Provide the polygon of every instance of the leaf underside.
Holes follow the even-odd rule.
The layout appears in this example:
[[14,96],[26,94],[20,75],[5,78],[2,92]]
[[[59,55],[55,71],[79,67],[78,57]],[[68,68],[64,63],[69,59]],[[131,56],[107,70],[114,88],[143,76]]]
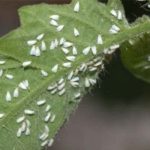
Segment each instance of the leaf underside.
[[124,43],[121,47],[121,54],[122,60],[127,69],[132,73],[138,78],[143,80],[149,83],[150,83],[150,48],[149,44],[150,42],[150,38],[149,34],[145,34],[142,38],[134,39],[132,39],[128,42]]
[[[0,39],[0,62],[5,61],[5,63],[0,65],[0,69],[3,73],[0,78],[0,114],[5,114],[0,120],[0,135],[1,139],[0,144],[0,149],[5,150],[40,150],[44,141],[39,140],[39,136],[45,131],[45,126],[48,126],[50,130],[46,139],[54,138],[58,131],[70,114],[77,106],[81,99],[95,83],[99,73],[104,70],[104,64],[105,56],[103,52],[105,48],[109,52],[110,46],[119,45],[131,38],[137,37],[149,31],[150,20],[147,18],[141,23],[129,26],[124,16],[124,12],[120,3],[116,9],[121,9],[123,19],[119,20],[109,12],[112,10],[112,4],[108,5],[109,6],[97,2],[97,0],[80,0],[80,12],[75,12],[73,11],[75,4],[79,1],[73,0],[72,3],[64,5],[53,5],[43,4],[24,7],[19,10],[21,23],[21,27],[13,31]],[[66,56],[72,56],[72,46],[67,48],[69,52],[67,55],[61,50],[62,46],[58,44],[54,50],[50,49],[51,42],[55,40],[59,42],[62,37],[75,46],[78,52],[75,56],[75,61],[71,63],[71,67],[67,68],[63,66],[63,63],[69,62],[66,58]],[[46,45],[46,50],[41,52],[40,57],[31,56],[30,53],[32,47],[27,44],[27,41],[34,39],[40,34],[44,34],[44,38],[42,39]],[[19,87],[19,96],[15,98],[11,97],[11,101],[7,102],[6,95],[8,92],[12,95],[14,91],[21,82],[28,79],[29,85],[26,91]],[[59,15],[60,17],[58,21],[59,25],[64,25],[62,32],[57,32],[55,27],[49,23],[51,19],[48,17],[52,15]],[[24,130],[19,138],[16,135],[17,131],[23,126],[23,123],[27,124],[26,121],[28,121],[32,124],[28,128],[30,131],[30,135],[26,136]],[[66,86],[62,89],[66,92],[57,89],[56,93],[52,94],[56,89],[48,92],[47,87],[57,84],[57,88],[63,85],[58,83],[62,78],[64,79],[63,83]],[[97,54],[93,54],[91,50],[87,55],[83,54],[83,49],[87,47],[97,46]],[[73,87],[70,80],[67,79],[68,75],[73,71],[73,75],[72,79],[79,79],[78,86]],[[112,25],[115,25],[121,29],[117,34],[110,34],[109,30],[111,29]],[[103,44],[97,44],[97,38],[99,34],[103,37]],[[24,61],[33,61],[28,67],[21,67]],[[35,111],[33,115],[23,114],[26,109]],[[41,100],[45,99],[46,103],[41,106],[37,106],[37,101]],[[58,69],[57,73],[52,72],[51,69],[58,63]],[[46,122],[43,120],[50,112],[51,115],[50,121]],[[78,36],[74,36],[74,28],[78,29],[81,34]],[[16,120],[25,115],[25,119],[20,123],[16,123]],[[41,76],[41,69],[47,72],[48,76]],[[35,45],[40,48],[42,41],[38,41]],[[6,77],[11,74],[15,77],[11,80]],[[47,113],[45,110],[49,104],[51,108]],[[55,120],[53,122],[51,119],[56,116]],[[81,94],[80,97],[76,95]]]

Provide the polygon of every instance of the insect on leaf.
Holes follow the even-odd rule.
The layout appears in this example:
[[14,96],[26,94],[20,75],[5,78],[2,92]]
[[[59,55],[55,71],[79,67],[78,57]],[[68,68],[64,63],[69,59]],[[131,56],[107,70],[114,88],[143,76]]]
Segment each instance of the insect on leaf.
[[62,5],[52,5],[44,4],[23,7],[19,11],[21,23],[21,26],[0,39],[0,140],[0,149],[5,150],[38,150],[52,146],[55,136],[60,128],[68,118],[71,112],[75,110],[82,97],[97,83],[98,74],[104,70],[105,55],[111,55],[121,44],[129,39],[142,35],[144,33],[149,31],[150,20],[148,19],[141,23],[130,26],[126,22],[123,11],[108,5],[100,3],[96,0],[73,0],[70,4]]

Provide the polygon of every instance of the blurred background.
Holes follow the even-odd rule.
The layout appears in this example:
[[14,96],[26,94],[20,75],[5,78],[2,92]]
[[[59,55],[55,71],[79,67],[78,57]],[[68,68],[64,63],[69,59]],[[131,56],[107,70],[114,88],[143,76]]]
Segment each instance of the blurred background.
[[[99,84],[94,88],[92,92],[85,96],[78,109],[70,118],[69,122],[63,127],[57,136],[54,146],[49,150],[150,150],[150,85],[143,82],[139,80],[134,78],[123,66],[119,58],[119,52],[114,55],[111,64],[106,67],[106,73],[100,76],[101,80]],[[68,0],[0,0],[0,37],[19,26],[19,20],[17,12],[17,9],[25,5],[38,3],[42,2],[53,3],[68,3]],[[126,14],[129,21],[130,22],[134,21],[137,17],[142,15],[143,13],[149,15],[150,15],[150,12],[146,10],[143,6],[145,3],[140,4],[134,0],[123,0],[123,3],[126,9]]]

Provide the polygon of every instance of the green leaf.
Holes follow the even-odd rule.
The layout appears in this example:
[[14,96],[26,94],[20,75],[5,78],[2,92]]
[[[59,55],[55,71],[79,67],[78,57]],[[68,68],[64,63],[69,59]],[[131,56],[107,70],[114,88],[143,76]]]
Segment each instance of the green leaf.
[[[73,0],[72,3],[64,5],[53,5],[43,4],[23,7],[19,11],[21,22],[21,27],[13,31],[0,39],[0,68],[1,73],[0,82],[0,134],[1,138],[0,149],[5,150],[13,149],[14,150],[40,150],[42,146],[47,145],[47,141],[39,140],[39,136],[44,132],[46,132],[45,126],[50,129],[46,138],[47,139],[52,139],[69,116],[76,108],[81,99],[93,86],[96,82],[99,73],[104,70],[105,55],[111,55],[118,46],[129,39],[142,35],[150,30],[149,28],[150,22],[148,19],[141,23],[130,26],[126,23],[125,17],[118,19],[110,13],[112,7],[97,2],[97,0],[80,0],[80,12],[73,12],[74,7],[78,1],[77,0]],[[43,39],[46,45],[46,50],[41,52],[40,57],[30,56],[31,47],[26,42],[37,39],[36,37],[41,34],[45,34],[42,40],[38,40],[37,40],[36,47],[40,47]],[[56,43],[62,38],[64,38],[69,42],[73,43],[79,53],[76,56],[72,51],[72,46],[68,46],[69,54],[64,54],[61,48],[65,46],[66,42],[63,46]],[[60,15],[58,22],[59,25],[64,25],[62,32],[57,32],[56,27],[50,24],[51,19],[48,17],[54,15]],[[110,33],[111,26],[119,27],[120,31],[115,34]],[[38,106],[37,101],[45,99],[46,103],[42,106]],[[102,35],[103,43],[99,44],[97,42],[98,35]],[[25,119],[21,123],[17,123],[16,120],[24,115]],[[19,92],[19,96],[15,93],[15,97],[13,97],[13,92],[18,86]],[[52,41],[55,41],[56,48],[52,50],[50,47]],[[80,35],[75,37],[74,33],[74,28],[78,29]],[[22,64],[29,61],[33,62],[28,66],[24,68]],[[48,76],[41,76],[41,69],[47,72]],[[47,88],[56,84],[58,86],[52,90],[47,90]],[[20,128],[23,130],[20,137],[15,136],[18,132]],[[73,79],[68,81],[68,76],[73,71]],[[51,105],[51,108],[47,113],[45,108]],[[50,121],[44,121],[51,114]],[[75,62],[73,57],[69,57],[66,61],[66,56],[75,56]],[[88,49],[85,50],[86,47],[90,47],[90,52],[88,53]],[[25,135],[26,131],[28,133],[30,128],[30,135]],[[63,77],[64,81],[60,84],[59,82]],[[57,73],[52,72],[52,67],[56,72]],[[53,68],[58,63],[58,71],[57,67]],[[14,78],[10,80],[11,76],[12,74]],[[118,8],[114,10],[118,13]],[[66,62],[70,62],[69,64],[63,64]],[[53,121],[54,115],[57,117]],[[95,47],[98,49],[96,54]],[[92,53],[91,47],[93,47],[93,51]],[[36,48],[36,56],[38,50]],[[84,55],[87,51],[88,55]],[[4,59],[6,62],[2,64]],[[27,85],[27,81],[29,82],[29,86]],[[31,126],[27,123],[31,122]],[[62,66],[67,65],[67,67]],[[72,80],[77,80],[76,82]]]
[[[126,68],[138,78],[145,81],[149,83],[150,81],[150,72],[149,68],[150,64],[149,58],[150,52],[149,47],[150,37],[149,33],[148,33],[139,37],[131,39],[123,44],[122,43],[121,50],[121,55],[122,61]],[[150,19],[146,17],[148,16],[144,16],[143,18],[139,18],[134,24],[138,24],[144,22],[148,19]]]
[[112,8],[115,9],[121,9],[123,11],[124,10],[122,2],[119,0],[115,0],[111,1],[113,0],[108,0],[107,5]]
[[149,45],[150,41],[150,35],[148,34],[146,34],[140,38],[136,39],[133,39],[126,43],[122,45],[121,50],[121,55],[123,63],[130,72],[134,74],[137,78],[141,79],[149,83],[150,83],[150,49]]

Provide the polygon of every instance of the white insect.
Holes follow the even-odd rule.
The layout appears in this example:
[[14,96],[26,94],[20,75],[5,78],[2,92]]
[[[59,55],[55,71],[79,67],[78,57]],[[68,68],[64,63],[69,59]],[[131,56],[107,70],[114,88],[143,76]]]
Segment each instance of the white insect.
[[91,87],[90,86],[89,78],[85,78],[85,87],[87,88]]
[[91,72],[93,72],[97,70],[97,67],[90,67],[89,70]]
[[49,121],[51,116],[51,112],[48,112],[48,113],[45,118],[44,121],[47,122]]
[[109,31],[111,35],[112,34],[117,34],[120,30],[120,28],[118,26],[114,25],[113,24]]
[[64,78],[61,78],[58,82],[59,85],[63,83],[64,82]]
[[35,47],[35,56],[37,56],[37,57],[41,55],[41,52],[39,47],[37,47],[39,46]]
[[53,95],[59,90],[55,89],[51,91],[52,96]]
[[27,45],[30,46],[32,46],[36,44],[38,42],[35,40],[29,40],[28,42],[27,40]]
[[63,63],[63,66],[66,68],[71,68],[71,66],[72,66],[70,62],[67,62]]
[[24,112],[26,115],[34,115],[35,113],[35,111],[29,109],[25,109]]
[[3,75],[3,69],[0,69],[0,77],[4,76]]
[[76,37],[80,35],[80,34],[77,28],[74,28],[74,36],[76,36]]
[[65,25],[59,25],[57,28],[58,33],[59,32],[63,30],[64,26]]
[[80,4],[79,1],[75,4],[74,8],[74,12],[79,12],[80,8]]
[[51,90],[50,91],[56,88],[57,88],[57,84],[53,84],[55,85],[49,85],[47,89],[47,90]]
[[32,56],[36,56],[36,47],[37,46],[33,45],[30,51],[30,55]]
[[4,113],[0,113],[0,119],[1,119],[6,115]]
[[26,128],[25,135],[27,136],[31,134],[29,133],[31,133],[29,128]]
[[90,77],[89,81],[91,85],[94,85],[98,82],[94,79],[91,79]]
[[68,74],[68,78],[67,76],[68,80],[71,80],[74,74],[74,72],[72,71]]
[[31,122],[30,121],[26,119],[26,124],[28,128],[31,127]]
[[13,93],[13,97],[17,98],[19,95],[19,90],[20,89],[16,88]]
[[7,91],[5,99],[6,99],[6,101],[10,102],[12,99],[12,97],[9,91]]
[[76,60],[74,59],[77,57],[73,56],[67,56],[66,59],[72,62]]
[[45,134],[45,130],[39,137],[40,140],[45,141],[45,139],[48,137],[46,136],[50,134],[46,133]]
[[26,128],[26,123],[24,121],[21,126],[21,131],[24,132],[25,132]]
[[41,43],[41,49],[42,51],[46,51],[46,44],[43,40]]
[[58,87],[59,92],[60,91],[65,87],[65,83],[60,84]]
[[6,61],[2,60],[0,60],[0,65],[2,65],[6,63]]
[[59,65],[57,64],[53,66],[51,70],[52,72],[56,73],[58,70]]
[[74,72],[75,77],[77,74],[78,76],[79,70],[77,67]]
[[41,143],[41,147],[45,147],[48,143],[48,140],[45,140],[45,141]]
[[97,38],[97,43],[98,45],[102,45],[103,44],[103,40],[101,35],[99,34]]
[[81,93],[77,93],[74,95],[75,99],[79,99],[81,97]]
[[110,46],[111,51],[112,50],[117,49],[121,46],[118,44],[117,44]]
[[90,51],[91,47],[89,46],[83,49],[83,53],[84,55],[88,55]]
[[55,20],[59,20],[59,15],[51,15],[50,18],[51,19]]
[[46,124],[45,127],[45,133],[49,133],[49,131],[50,131],[48,126]]
[[24,80],[26,81],[23,81],[24,85],[28,88],[29,87],[29,83],[28,80]]
[[52,50],[56,48],[55,41],[51,41],[50,48],[50,50]]
[[44,131],[39,137],[40,140],[45,141],[46,139],[49,135],[49,128],[46,124],[45,127]]
[[46,102],[45,98],[44,100],[41,100],[37,101],[37,105],[40,106],[44,105]]
[[52,19],[51,21],[50,19],[50,23],[52,26],[56,26],[57,27],[58,26],[58,22],[57,21]]
[[48,76],[48,72],[47,72],[43,70],[41,70],[41,73],[43,77],[47,77]]
[[40,135],[39,138],[41,141],[44,141],[48,138],[49,134],[44,132],[42,132],[44,133]]
[[108,54],[109,53],[109,49],[107,48],[106,47],[103,51],[104,54]]
[[39,139],[43,141],[45,141],[45,140],[47,137],[48,134],[49,136],[48,131],[46,134],[45,130],[40,136],[39,134]]
[[117,11],[113,9],[110,11],[111,14],[119,20],[122,20],[123,18],[122,12],[119,10]]
[[73,55],[77,55],[78,54],[77,49],[75,46],[73,46],[72,51]]
[[61,96],[64,94],[65,94],[66,91],[65,88],[63,89],[58,93],[60,97]]
[[24,90],[27,90],[29,88],[29,84],[28,80],[25,80],[19,83],[19,87]]
[[95,62],[94,67],[102,66],[100,65],[102,65],[102,61],[100,61],[96,63]]
[[25,119],[25,116],[20,116],[22,117],[17,118],[16,122],[18,123],[22,123]]
[[93,55],[96,55],[97,54],[97,50],[96,46],[92,46],[91,48]]
[[56,48],[59,44],[59,41],[56,39],[54,40],[55,46]]
[[[37,54],[37,47],[34,45],[33,45],[30,51],[30,55],[32,56],[36,56]],[[40,50],[40,49],[39,48],[39,50]]]
[[75,77],[71,79],[71,82],[79,82],[80,78],[79,77]]
[[22,65],[24,68],[29,66],[30,64],[31,66],[32,61],[26,61],[22,63]]
[[51,110],[51,106],[49,105],[47,105],[45,109],[45,112],[47,112]]
[[21,137],[22,133],[22,129],[20,127],[17,132],[17,136],[18,138]]
[[56,117],[56,116],[57,115],[53,114],[50,121],[52,123],[55,121]]
[[50,139],[48,142],[48,147],[51,147],[53,145],[54,141],[54,139]]
[[123,17],[122,13],[119,9],[117,19],[120,20],[124,19],[123,18]]
[[73,43],[69,42],[66,42],[66,40],[63,44],[64,49],[65,48],[69,48],[69,47],[73,46]]
[[66,38],[61,38],[59,44],[59,45],[63,45],[66,40],[64,39]]
[[82,63],[79,69],[79,71],[84,72],[87,70],[87,66],[84,62],[83,65]]
[[76,82],[70,81],[71,86],[75,88],[79,86],[79,82]]
[[65,48],[61,47],[63,48],[61,48],[64,53],[64,54],[68,54],[69,52],[69,50]]
[[14,76],[10,74],[7,74],[5,75],[7,79],[11,80],[15,77]]
[[36,39],[40,41],[41,40],[42,40],[45,34],[43,33],[39,35],[38,35]]
[[116,10],[113,9],[109,12],[115,17],[117,17],[117,13]]

